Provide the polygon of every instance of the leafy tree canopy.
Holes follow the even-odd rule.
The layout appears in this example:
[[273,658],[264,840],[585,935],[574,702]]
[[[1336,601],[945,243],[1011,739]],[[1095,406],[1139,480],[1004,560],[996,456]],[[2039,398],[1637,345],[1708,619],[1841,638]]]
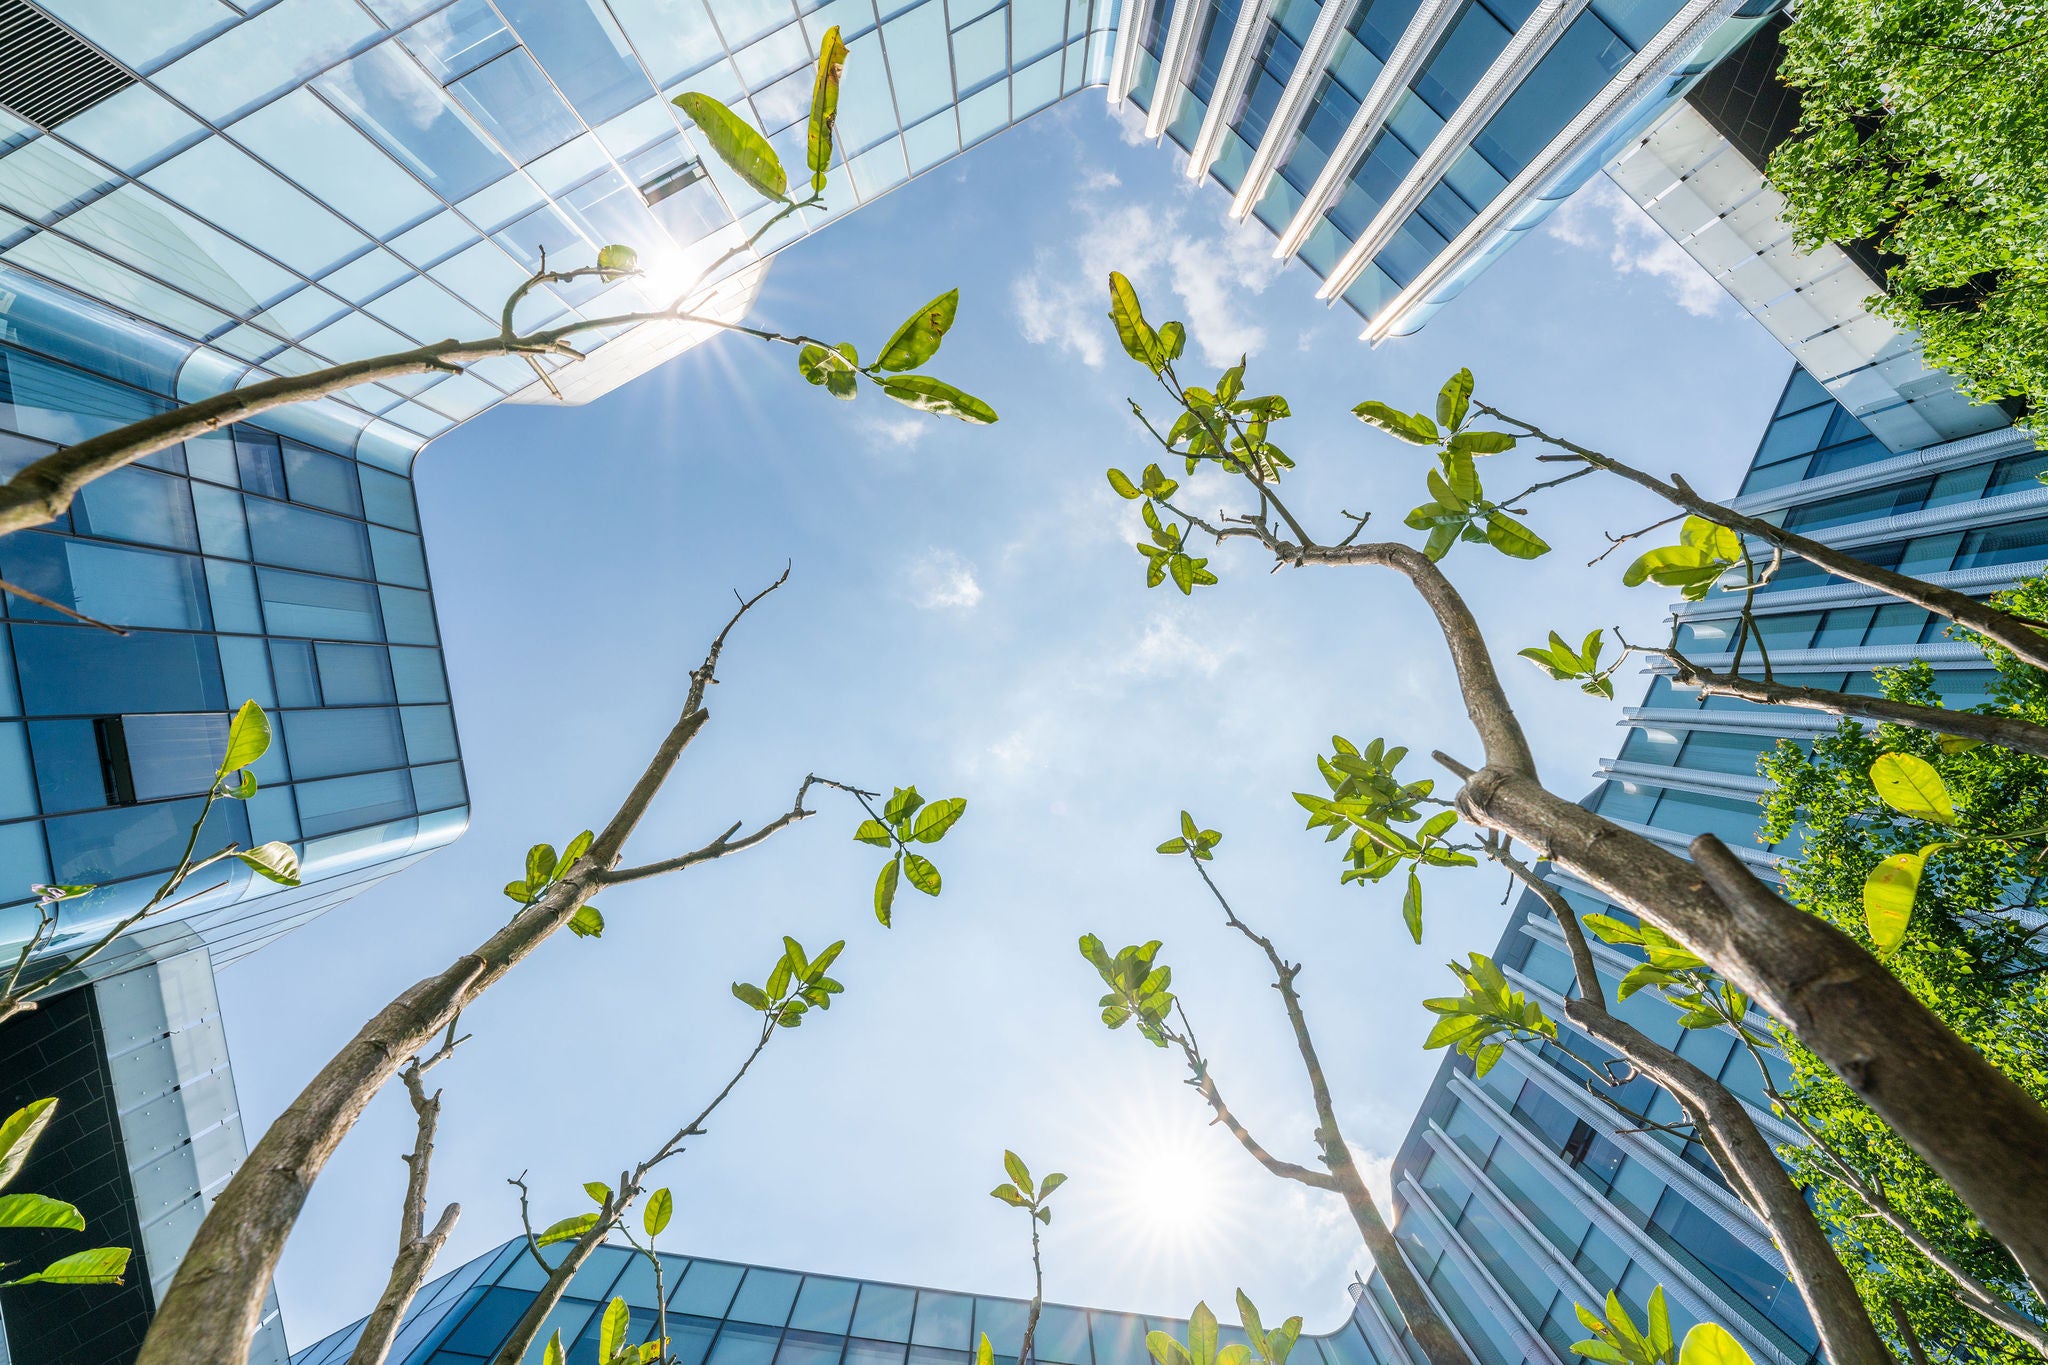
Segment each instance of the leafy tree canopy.
[[[1775,788],[1766,801],[1765,837],[1775,839],[1802,828],[1803,853],[1783,866],[1789,898],[1869,942],[1865,879],[1882,860],[1944,840],[1940,854],[1928,860],[1902,937],[1885,961],[1919,998],[2037,1099],[2048,1099],[2048,942],[2035,931],[2048,836],[2048,760],[1988,745],[1963,745],[1924,730],[1845,723],[1805,751],[1787,742],[1762,763]],[[1794,1072],[1793,1098],[1802,1118],[1938,1246],[2021,1310],[2039,1318],[2045,1309],[2008,1257],[1928,1167],[1817,1058],[1781,1031]],[[1853,1277],[1882,1324],[1893,1299],[1910,1314],[1931,1356],[2036,1361],[2031,1349],[1958,1303],[1951,1281],[1866,1208],[1818,1152],[1786,1148],[1801,1182],[1809,1186]],[[1905,814],[1882,791],[1885,755],[1907,755],[1935,769],[1953,805],[1953,823]],[[1999,675],[1988,710],[2038,721],[2048,719],[2048,676],[1993,650]],[[1926,663],[1880,673],[1879,684],[1896,700],[1939,706]],[[2007,597],[2006,608],[2032,616],[2048,610],[2048,579],[2036,579]]]
[[1803,0],[1785,33],[1782,78],[1800,89],[1803,111],[1798,133],[1774,153],[1769,169],[1802,246],[1869,239],[1898,257],[1874,311],[1921,333],[1929,362],[1952,370],[1980,402],[2022,396],[2036,414],[2048,409],[2048,100],[2048,4],[2041,0]]

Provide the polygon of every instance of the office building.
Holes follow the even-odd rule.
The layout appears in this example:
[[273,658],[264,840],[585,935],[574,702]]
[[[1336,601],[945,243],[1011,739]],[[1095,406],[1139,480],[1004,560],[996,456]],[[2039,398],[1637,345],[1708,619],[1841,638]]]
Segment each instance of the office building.
[[[682,1365],[968,1365],[981,1334],[989,1336],[997,1361],[1015,1365],[1029,1305],[1024,1300],[817,1275],[663,1253],[662,1258],[671,1350]],[[477,1365],[494,1357],[545,1278],[517,1237],[424,1287],[389,1356],[390,1365]],[[630,1341],[648,1341],[656,1330],[657,1279],[647,1259],[621,1246],[604,1245],[578,1273],[527,1358],[537,1363],[549,1335],[558,1329],[571,1365],[593,1361],[601,1311],[613,1296],[625,1298],[631,1310]],[[1153,1365],[1144,1338],[1159,1329],[1186,1341],[1186,1321],[1047,1303],[1036,1330],[1033,1357],[1046,1365]],[[1371,1327],[1356,1315],[1317,1335],[1304,1330],[1289,1365],[1371,1365],[1379,1358],[1365,1338]],[[360,1321],[294,1354],[293,1365],[343,1365],[360,1335]],[[1276,1326],[1291,1310],[1275,1302],[1264,1309]],[[1237,1327],[1223,1327],[1221,1342],[1246,1341]]]

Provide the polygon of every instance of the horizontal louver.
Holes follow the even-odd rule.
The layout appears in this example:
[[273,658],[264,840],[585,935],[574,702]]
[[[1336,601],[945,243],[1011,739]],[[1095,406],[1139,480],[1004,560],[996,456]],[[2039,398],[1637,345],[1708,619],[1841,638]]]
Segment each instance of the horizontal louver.
[[26,0],[0,0],[0,105],[48,131],[135,82],[135,77]]

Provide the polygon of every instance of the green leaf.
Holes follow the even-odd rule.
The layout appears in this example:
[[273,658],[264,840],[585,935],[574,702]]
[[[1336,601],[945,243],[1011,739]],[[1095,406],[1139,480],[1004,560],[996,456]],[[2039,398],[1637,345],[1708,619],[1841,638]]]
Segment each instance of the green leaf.
[[884,346],[877,362],[879,369],[891,371],[914,370],[931,358],[939,350],[943,336],[954,325],[960,294],[957,288],[933,299],[903,323]]
[[923,412],[954,417],[974,425],[989,425],[998,422],[998,414],[986,402],[939,380],[923,375],[894,375],[879,381],[884,393],[895,401]]
[[1166,362],[1159,338],[1144,318],[1134,288],[1121,272],[1112,271],[1108,277],[1111,301],[1109,316],[1117,332],[1121,344],[1129,356],[1156,374],[1162,370]]
[[1687,1334],[1679,1350],[1679,1365],[1752,1365],[1751,1357],[1733,1336],[1717,1324],[1706,1322],[1695,1325]]
[[600,1215],[594,1212],[577,1215],[558,1221],[539,1234],[536,1239],[537,1244],[543,1247],[564,1241],[580,1238],[598,1223]]
[[558,876],[565,874],[572,865],[586,854],[594,841],[593,832],[586,830],[576,835],[565,847],[557,864],[556,871]]
[[530,886],[538,887],[545,886],[553,880],[557,865],[557,857],[552,845],[541,843],[531,847],[526,859],[526,880]]
[[609,244],[599,250],[597,265],[600,270],[627,273],[637,271],[639,263],[637,251],[627,245]]
[[807,164],[812,173],[811,185],[814,191],[823,191],[827,184],[827,174],[833,153],[838,101],[848,50],[836,25],[827,30],[822,41],[817,66],[807,132]]
[[1605,1365],[1632,1365],[1631,1361],[1616,1348],[1602,1341],[1590,1340],[1571,1344],[1570,1349],[1573,1354],[1601,1362]]
[[1474,388],[1474,378],[1469,368],[1462,368],[1442,386],[1437,399],[1436,420],[1441,427],[1454,430],[1462,425],[1469,409],[1470,398]]
[[1162,359],[1168,362],[1178,359],[1184,351],[1186,332],[1184,325],[1178,321],[1169,321],[1160,327],[1157,333]]
[[1444,457],[1444,467],[1450,491],[1464,504],[1476,503],[1482,496],[1482,486],[1471,456],[1460,452],[1451,452]]
[[1506,452],[1516,446],[1516,438],[1506,433],[1496,432],[1460,432],[1451,438],[1448,449],[1452,452],[1480,456]]
[[1419,945],[1422,940],[1422,894],[1420,881],[1412,868],[1408,874],[1407,885],[1403,900],[1402,911],[1404,921],[1414,942]]
[[776,152],[764,137],[721,102],[703,93],[689,92],[676,96],[673,101],[697,126],[716,155],[757,192],[770,199],[786,199],[787,175]]
[[1865,921],[1879,957],[1887,957],[1897,949],[1904,939],[1927,859],[1948,845],[1938,842],[1929,844],[1918,851],[1892,855],[1882,860],[1867,876],[1863,894]]
[[552,1335],[544,1349],[543,1365],[564,1365],[564,1357],[559,1328]]
[[279,841],[272,841],[250,850],[236,852],[236,858],[270,881],[288,887],[300,886],[300,865],[297,855],[289,845]]
[[1127,500],[1134,500],[1145,496],[1120,469],[1111,468],[1107,472],[1107,478],[1113,489],[1119,496]]
[[1700,550],[1709,558],[1730,562],[1739,561],[1744,554],[1741,539],[1733,530],[1690,514],[1681,525],[1680,544]]
[[609,1187],[600,1182],[585,1182],[582,1189],[601,1207],[606,1203],[612,1193]]
[[914,824],[912,837],[918,842],[928,844],[939,842],[964,813],[967,805],[965,798],[944,798],[926,805],[919,813]]
[[217,780],[224,779],[230,774],[253,764],[267,751],[271,740],[271,726],[262,708],[253,700],[246,700],[231,721],[225,753],[218,771]]
[[731,993],[743,1003],[758,1011],[766,1011],[773,1002],[764,990],[750,983],[736,982],[731,984]]
[[884,804],[883,821],[894,824],[907,820],[924,804],[924,799],[913,786],[906,788],[895,788],[890,799]]
[[630,1312],[624,1297],[613,1297],[605,1309],[600,1322],[598,1345],[598,1360],[605,1365],[610,1365],[624,1344],[625,1335],[630,1318]]
[[1187,1347],[1194,1365],[1213,1365],[1216,1359],[1219,1330],[1215,1313],[1203,1302],[1198,1302],[1189,1319]]
[[850,343],[841,343],[829,349],[818,344],[807,344],[799,349],[797,359],[800,374],[812,385],[825,387],[836,397],[850,401],[857,395],[858,354]]
[[1551,547],[1512,515],[1500,513],[1489,513],[1486,518],[1486,541],[1504,554],[1519,559],[1530,560],[1549,552]]
[[1189,846],[1186,840],[1182,838],[1173,838],[1158,845],[1155,851],[1160,854],[1167,855],[1178,855],[1186,852]]
[[601,913],[594,905],[586,904],[576,909],[567,922],[567,926],[574,935],[583,938],[601,938],[605,926],[605,922]]
[[86,1225],[83,1217],[72,1204],[37,1194],[0,1195],[0,1228],[49,1228],[83,1231]]
[[1148,1351],[1157,1365],[1190,1365],[1191,1359],[1186,1349],[1165,1331],[1149,1331],[1146,1338]]
[[857,841],[884,848],[890,847],[893,843],[888,827],[879,821],[870,818],[863,821],[853,836]]
[[1034,1186],[1025,1163],[1013,1152],[1006,1149],[1003,1158],[1005,1170],[1015,1184],[1027,1197],[1033,1194]]
[[987,1333],[983,1332],[980,1336],[975,1359],[975,1365],[994,1365],[994,1357],[991,1343]]
[[1369,425],[1377,427],[1408,443],[1430,446],[1439,444],[1439,434],[1435,423],[1422,414],[1404,414],[1385,403],[1370,399],[1353,408],[1354,414]]
[[517,903],[523,906],[529,903],[533,898],[533,891],[525,881],[513,881],[505,884],[502,892]]
[[1647,1305],[1648,1317],[1648,1328],[1646,1339],[1652,1357],[1663,1358],[1673,1350],[1674,1342],[1667,1304],[1662,1285],[1657,1285],[1652,1291]]
[[931,862],[920,855],[906,852],[904,856],[904,874],[915,889],[929,896],[939,896],[941,888],[941,875]]
[[1065,1183],[1067,1177],[1064,1173],[1054,1172],[1045,1176],[1040,1184],[1038,1196],[1041,1201],[1049,1196],[1060,1186]]
[[1952,826],[1957,818],[1952,799],[1940,774],[1926,761],[1908,754],[1885,753],[1872,764],[1869,776],[1878,796],[1889,806],[1903,814]]
[[883,867],[878,877],[874,895],[874,905],[878,920],[885,928],[891,924],[891,912],[901,873],[902,855],[899,854]]
[[240,772],[236,783],[226,791],[226,795],[233,799],[247,801],[257,793],[259,784],[257,779],[252,771],[245,769]]
[[992,1197],[1015,1207],[1025,1207],[1028,1201],[1014,1183],[1006,1182],[989,1191]]
[[6,1186],[18,1175],[32,1148],[52,1119],[58,1100],[53,1097],[38,1100],[16,1111],[0,1124],[0,1187]]
[[37,1283],[81,1285],[122,1284],[131,1251],[127,1248],[98,1248],[68,1255],[52,1263],[43,1270],[5,1283],[10,1286]]

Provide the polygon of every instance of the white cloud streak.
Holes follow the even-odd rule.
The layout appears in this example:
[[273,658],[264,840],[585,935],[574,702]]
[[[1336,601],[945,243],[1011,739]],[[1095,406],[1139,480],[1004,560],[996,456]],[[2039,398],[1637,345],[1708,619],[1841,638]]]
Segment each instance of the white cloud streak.
[[1621,274],[1640,274],[1663,286],[1675,303],[1694,316],[1715,316],[1731,305],[1725,290],[1604,174],[1593,178],[1552,215],[1546,227],[1547,235],[1574,247],[1607,252],[1612,266]]
[[918,558],[909,569],[908,576],[913,601],[919,608],[929,610],[953,609],[970,610],[978,605],[984,594],[971,565],[955,552],[934,548]]

